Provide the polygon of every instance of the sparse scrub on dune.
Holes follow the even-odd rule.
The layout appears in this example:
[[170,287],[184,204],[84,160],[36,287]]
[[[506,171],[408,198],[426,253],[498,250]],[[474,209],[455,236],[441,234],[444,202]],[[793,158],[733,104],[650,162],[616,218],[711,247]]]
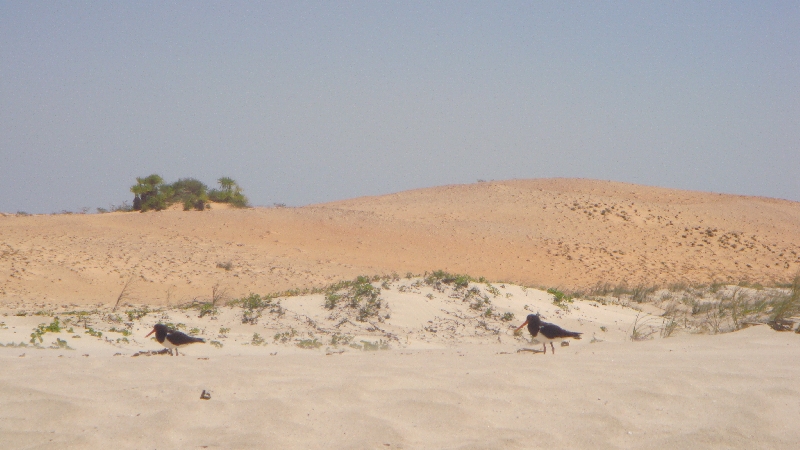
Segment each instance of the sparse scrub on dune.
[[768,324],[773,328],[780,331],[787,331],[791,330],[794,323],[787,319],[800,314],[800,273],[794,279],[788,293],[783,296],[773,301]]
[[565,311],[569,311],[569,303],[573,303],[573,297],[559,290],[554,288],[549,288],[546,292],[554,296],[553,304]]
[[479,311],[491,305],[491,302],[487,295],[484,294],[480,289],[476,287],[472,287],[464,293],[463,302],[468,302],[471,309]]
[[212,286],[212,294],[211,301],[201,301],[195,300],[188,304],[181,306],[181,309],[194,309],[198,310],[200,319],[206,315],[215,316],[219,313],[218,305],[222,305],[227,297],[227,289],[221,287],[219,283]]
[[452,274],[441,270],[437,270],[428,275],[426,275],[424,279],[426,284],[433,286],[436,288],[440,288],[442,284],[453,285],[457,289],[462,289],[467,288],[470,282],[474,280],[469,275],[461,274],[463,275]]
[[256,324],[262,315],[263,311],[269,308],[269,312],[280,316],[284,316],[285,312],[279,301],[275,301],[275,297],[271,296],[262,296],[258,294],[251,293],[249,296],[228,302],[228,306],[240,306],[243,310],[242,323],[249,324]]
[[486,283],[486,290],[495,297],[497,297],[501,294],[500,293],[499,289],[498,289],[490,284],[491,283]]
[[381,279],[373,277],[359,276],[355,280],[346,282],[340,282],[329,287],[325,296],[325,308],[331,310],[341,307],[358,312],[356,320],[363,322],[367,321],[372,317],[377,317],[380,321],[384,320],[380,317],[381,310],[384,306],[383,301],[380,297],[381,289],[375,287],[372,283]]
[[126,311],[125,313],[128,317],[128,321],[132,322],[136,320],[139,320],[144,317],[152,311],[146,306],[140,308],[136,308]]
[[[660,333],[661,337],[670,337],[680,329],[695,333],[702,332],[714,334],[736,331],[753,324],[767,324],[780,331],[794,330],[796,319],[791,319],[800,315],[800,276],[787,288],[774,287],[768,288],[756,283],[727,284],[716,282],[705,285],[690,285],[683,283],[673,284],[663,288],[653,285],[641,285],[631,288],[625,285],[612,286],[607,284],[595,286],[585,297],[603,304],[612,303],[635,308],[635,304],[650,303],[663,309]],[[642,326],[646,327],[649,332],[654,325],[648,322],[643,325],[640,320],[631,335],[632,340],[641,340],[643,335]],[[554,304],[559,304],[557,293],[548,291],[556,297]]]
[[792,283],[780,286],[766,287],[760,283],[749,282],[731,283],[715,282],[707,284],[691,285],[684,282],[670,284],[664,287],[640,284],[632,288],[625,284],[615,285],[600,283],[579,296],[605,304],[611,303],[634,308],[636,304],[650,303],[664,310],[660,334],[664,337],[673,336],[679,329],[694,333],[725,333],[739,330],[753,324],[768,324],[777,330],[786,331],[793,329],[796,321],[791,319],[800,315],[800,294],[795,286],[800,285],[800,277],[796,277]]
[[653,335],[659,332],[662,328],[654,324],[654,317],[641,318],[638,313],[631,328],[630,337],[631,341],[641,341],[651,339]]

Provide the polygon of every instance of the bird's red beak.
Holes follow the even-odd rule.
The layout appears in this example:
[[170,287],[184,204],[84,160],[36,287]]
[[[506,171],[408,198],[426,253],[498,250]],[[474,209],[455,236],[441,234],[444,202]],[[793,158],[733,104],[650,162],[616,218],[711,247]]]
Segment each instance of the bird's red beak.
[[527,319],[524,323],[517,328],[516,327],[515,332],[518,331],[524,327],[528,324],[528,323]]
[[156,331],[154,327],[152,331],[151,329],[151,332],[146,335],[145,337],[148,337]]

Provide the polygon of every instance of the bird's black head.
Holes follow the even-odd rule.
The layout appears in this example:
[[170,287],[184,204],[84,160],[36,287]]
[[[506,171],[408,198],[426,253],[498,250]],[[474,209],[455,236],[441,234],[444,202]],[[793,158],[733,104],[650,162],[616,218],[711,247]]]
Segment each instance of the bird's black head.
[[521,329],[527,325],[527,327],[532,336],[537,336],[541,322],[540,318],[538,314],[530,314],[526,317],[526,321],[516,329],[517,331]]
[[156,333],[156,339],[160,341],[163,341],[163,337],[167,335],[169,329],[166,325],[162,324],[159,323],[154,326],[152,331],[145,336],[145,337],[149,337],[151,334]]

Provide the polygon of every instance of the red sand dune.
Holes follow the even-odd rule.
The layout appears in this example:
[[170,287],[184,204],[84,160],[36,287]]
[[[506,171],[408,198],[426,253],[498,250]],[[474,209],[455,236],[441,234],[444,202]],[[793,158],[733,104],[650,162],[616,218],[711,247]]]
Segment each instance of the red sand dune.
[[0,220],[0,302],[114,303],[127,279],[135,278],[126,300],[135,303],[175,303],[211,296],[212,286],[218,285],[233,296],[323,285],[362,274],[415,273],[439,269],[528,285],[583,289],[602,283],[634,285],[638,284],[703,283],[712,281],[776,283],[790,280],[800,269],[800,203],[777,199],[705,193],[583,179],[535,179],[446,186],[295,208],[214,209],[204,212],[175,211],[81,215],[2,216]]

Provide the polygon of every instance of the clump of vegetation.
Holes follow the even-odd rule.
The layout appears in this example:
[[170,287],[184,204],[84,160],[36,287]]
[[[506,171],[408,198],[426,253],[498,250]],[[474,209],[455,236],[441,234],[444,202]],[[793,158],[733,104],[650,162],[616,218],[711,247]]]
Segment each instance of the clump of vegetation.
[[257,333],[254,333],[251,340],[251,345],[256,346],[265,345],[266,343],[265,339]]
[[88,327],[85,332],[85,334],[89,334],[91,336],[99,338],[102,337],[103,333],[94,329],[90,327]]
[[366,341],[364,340],[360,341],[364,346],[358,346],[358,344],[350,344],[351,347],[362,349],[364,351],[369,351],[386,350],[390,349],[389,343],[381,339],[381,340],[374,342]]
[[461,275],[453,274],[440,270],[438,270],[425,277],[425,283],[439,289],[443,283],[448,285],[453,284],[456,289],[465,289],[473,279],[467,275]]
[[659,331],[659,327],[655,326],[651,321],[656,320],[652,317],[640,318],[640,314],[637,314],[631,329],[630,339],[633,341],[642,341],[650,339]]
[[144,317],[152,311],[146,306],[143,307],[134,309],[124,312],[128,317],[129,321],[132,322],[140,319]]
[[30,344],[36,344],[37,339],[40,344],[44,341],[42,337],[46,332],[59,333],[61,330],[61,325],[58,317],[55,317],[49,325],[43,324],[38,325],[31,334]]
[[573,297],[553,288],[547,289],[548,293],[554,296],[553,304],[566,311],[569,309],[568,303],[573,303]]
[[249,207],[249,202],[242,192],[242,188],[232,179],[228,177],[218,178],[219,189],[209,189],[205,184],[195,178],[183,178],[171,184],[165,183],[162,177],[156,174],[152,174],[146,177],[136,177],[137,184],[131,187],[131,192],[135,195],[131,209],[137,211],[145,212],[152,210],[159,211],[165,209],[169,206],[177,203],[182,204],[184,210],[196,210],[201,211],[207,208],[209,201],[228,203],[236,207]]
[[108,330],[110,332],[114,332],[122,334],[124,336],[128,336],[132,334],[128,329],[118,329],[115,327],[113,327]]
[[[794,279],[789,291],[783,298],[774,302],[770,315],[770,319],[768,323],[775,329],[779,331],[790,331],[794,323],[786,319],[800,314],[800,273]],[[800,326],[797,331],[800,332]]]
[[216,348],[222,348],[223,346],[224,345],[220,342],[216,340],[212,340],[211,342],[210,340],[210,344]]
[[316,338],[312,339],[308,339],[300,340],[296,343],[296,347],[297,346],[304,349],[316,349],[322,346],[323,344],[316,339]]
[[211,201],[223,203],[228,203],[233,206],[243,208],[249,206],[249,202],[242,192],[242,188],[232,179],[228,177],[222,177],[217,180],[220,187],[220,189],[213,189],[209,191],[208,196]]
[[289,331],[280,333],[276,333],[273,338],[275,342],[286,343],[290,341],[292,339],[297,335],[297,331],[292,328]]
[[162,323],[170,329],[177,330],[186,330],[186,325],[183,323],[178,323],[176,324],[169,322]]
[[514,313],[510,312],[505,312],[500,318],[501,321],[505,322],[509,322],[513,320],[514,320]]
[[351,282],[344,282],[333,285],[328,291],[325,297],[325,307],[331,310],[335,308],[341,303],[347,308],[353,309],[357,311],[357,320],[363,322],[367,321],[371,317],[380,317],[379,313],[383,305],[380,296],[381,290],[372,285],[373,280],[365,276],[360,276]]
[[214,304],[208,302],[199,304],[199,317],[201,318],[207,315],[215,316],[218,312],[218,310]]
[[27,348],[28,344],[24,342],[22,342],[16,343],[12,341],[12,342],[5,344],[0,343],[0,347],[19,348]]
[[331,337],[330,344],[336,347],[339,345],[349,345],[353,338],[353,337],[348,335],[344,335],[340,333],[334,333]]
[[263,296],[252,293],[248,296],[228,303],[232,306],[235,305],[241,306],[244,310],[242,319],[242,323],[256,324],[258,320],[262,315],[263,311],[268,308],[270,313],[274,313],[281,317],[285,312],[279,301],[274,301],[274,297],[270,296]]
[[67,341],[59,338],[56,339],[56,340],[50,348],[55,349],[74,350],[75,349],[69,346]]
[[478,311],[483,310],[491,305],[491,302],[487,295],[483,294],[479,288],[473,287],[466,292],[462,301],[464,302],[468,302],[471,309]]

